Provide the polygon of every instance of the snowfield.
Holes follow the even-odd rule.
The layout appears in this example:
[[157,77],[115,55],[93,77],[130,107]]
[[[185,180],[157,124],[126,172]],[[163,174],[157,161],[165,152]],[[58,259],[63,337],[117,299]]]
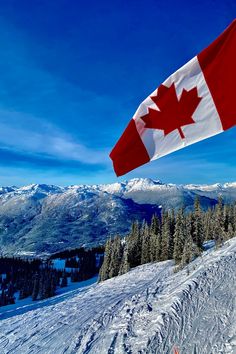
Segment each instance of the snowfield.
[[189,266],[175,274],[172,261],[144,265],[136,268],[122,276],[111,279],[99,284],[95,284],[43,301],[41,307],[34,309],[29,306],[21,309],[21,314],[3,313],[0,323],[0,353],[24,354],[29,353],[55,354],[70,353],[118,354],[127,353],[147,353],[166,354],[173,353],[173,348],[177,347],[181,354],[205,354],[236,353],[236,238],[229,240],[220,250],[209,249]]

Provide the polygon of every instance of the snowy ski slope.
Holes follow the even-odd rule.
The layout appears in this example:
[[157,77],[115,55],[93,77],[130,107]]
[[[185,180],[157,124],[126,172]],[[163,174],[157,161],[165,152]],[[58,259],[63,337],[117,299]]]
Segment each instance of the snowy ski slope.
[[172,261],[144,265],[136,268],[124,275],[99,284],[94,284],[51,299],[45,300],[39,308],[28,307],[21,309],[21,314],[3,313],[0,323],[0,353],[23,354],[27,353],[55,354],[90,353],[94,354],[151,353],[164,354],[173,353],[173,347],[178,347],[180,354],[203,354],[236,353],[236,237],[226,243],[220,250],[209,249],[189,266],[177,273],[173,272],[174,268]]

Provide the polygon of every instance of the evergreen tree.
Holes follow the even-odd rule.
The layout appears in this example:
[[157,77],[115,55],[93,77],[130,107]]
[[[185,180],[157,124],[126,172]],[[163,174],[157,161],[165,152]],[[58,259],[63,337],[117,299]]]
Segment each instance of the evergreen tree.
[[76,269],[75,269],[71,271],[71,282],[78,282],[80,280],[79,275],[79,271]]
[[144,264],[150,262],[150,239],[149,228],[146,222],[142,224],[141,235],[142,242],[141,251],[141,264]]
[[136,221],[132,224],[131,229],[131,231],[127,239],[129,254],[129,263],[131,267],[131,268],[140,265],[141,261],[141,238],[138,221]]
[[118,275],[121,275],[127,273],[130,269],[130,265],[128,259],[128,249],[127,244],[125,244],[122,257],[121,263]]
[[19,297],[20,300],[25,298],[31,295],[30,286],[30,279],[26,276],[28,275],[24,274],[24,279],[23,277],[21,288],[20,286]]
[[12,303],[16,302],[14,300],[14,295],[15,289],[12,281],[10,281],[7,288],[8,300]]
[[171,232],[171,216],[169,212],[163,212],[162,219],[162,242],[161,247],[162,245],[161,254],[161,260],[165,260],[172,259],[173,257],[173,247],[174,249],[173,240],[173,236]]
[[112,244],[111,260],[109,266],[109,278],[111,278],[118,275],[120,269],[122,256],[122,249],[121,238],[118,236],[116,236],[113,241]]
[[150,231],[149,232],[149,254],[150,262],[155,262],[157,259],[157,252],[158,240],[158,236],[160,236],[155,234]]
[[7,305],[7,297],[5,291],[5,289],[2,289],[2,292],[0,298],[0,306],[4,306]]
[[[150,251],[149,249],[150,255],[150,261],[153,262],[159,260],[160,244],[159,245],[160,239],[160,223],[158,218],[155,213],[152,218],[149,232],[150,234],[150,246],[149,244]],[[158,248],[158,252],[157,250]]]
[[33,301],[37,300],[38,295],[39,291],[39,277],[38,273],[36,273],[33,278],[33,284],[32,299]]
[[157,235],[159,234],[160,230],[160,223],[159,219],[155,213],[152,217],[151,222],[150,229],[150,233]]
[[188,233],[185,240],[184,246],[183,253],[181,261],[181,264],[184,265],[188,264],[192,261],[193,255],[193,244],[192,237],[190,233]]
[[217,247],[221,246],[223,242],[224,238],[224,231],[219,222],[219,220],[215,220],[214,227],[214,238],[216,246]]
[[211,240],[213,236],[213,221],[214,219],[213,210],[209,208],[205,213],[203,217],[203,222],[204,236],[204,241]]
[[229,224],[230,221],[229,220],[230,206],[228,205],[224,205],[223,208],[223,225],[222,225],[224,230],[226,233],[227,235]]
[[155,257],[156,261],[161,261],[162,259],[162,237],[161,230],[157,236],[156,243],[156,247],[155,252],[156,250],[156,255]]
[[215,209],[216,211],[217,218],[219,222],[221,227],[223,228],[224,224],[224,214],[223,199],[221,195],[219,195],[218,198],[218,204],[217,204]]
[[174,236],[174,248],[173,257],[175,261],[176,264],[180,263],[182,258],[185,241],[185,227],[184,218],[183,209],[180,209],[177,214],[176,219],[175,229]]
[[172,236],[174,235],[175,227],[175,212],[173,208],[169,213],[170,221],[170,231]]
[[46,289],[46,288],[45,284],[47,280],[46,277],[45,269],[43,272],[43,269],[40,273],[39,282],[39,298],[40,300],[43,299],[47,298]]
[[173,259],[174,247],[174,238],[175,222],[175,218],[173,211],[174,213],[173,209],[172,212],[169,212],[169,226],[170,230],[169,237],[169,244],[168,255],[168,259]]
[[216,247],[218,247],[222,245],[224,238],[224,220],[223,203],[222,198],[220,195],[218,199],[218,203],[216,206],[215,210],[214,227],[213,225],[214,238],[216,245]]
[[104,260],[99,272],[99,281],[103,281],[107,279],[109,279],[109,269],[111,260],[112,248],[111,249],[112,243],[111,238],[109,238],[106,243],[105,248]]
[[39,281],[39,290],[38,297],[40,300],[48,298],[55,295],[56,279],[55,275],[53,270],[49,268],[43,268],[40,274]]
[[236,231],[236,205],[230,205],[229,210],[229,217],[228,215],[229,225],[230,223],[233,229],[233,231]]
[[201,249],[205,236],[204,238],[203,220],[199,197],[197,196],[195,200],[194,206],[193,219],[193,240],[196,245]]
[[64,269],[64,272],[63,272],[61,281],[60,286],[61,288],[66,287],[67,287],[68,284],[67,275]]
[[51,270],[49,274],[50,274],[50,286],[49,290],[48,297],[51,297],[55,295],[56,286],[57,280],[54,270]]
[[81,281],[86,280],[90,278],[94,275],[95,275],[97,270],[96,267],[96,258],[95,253],[90,250],[84,252],[83,256],[81,256],[80,261],[79,277]]
[[228,229],[227,233],[225,233],[226,235],[225,240],[231,239],[231,238],[235,237],[235,230],[234,232],[233,227],[231,223],[228,225]]

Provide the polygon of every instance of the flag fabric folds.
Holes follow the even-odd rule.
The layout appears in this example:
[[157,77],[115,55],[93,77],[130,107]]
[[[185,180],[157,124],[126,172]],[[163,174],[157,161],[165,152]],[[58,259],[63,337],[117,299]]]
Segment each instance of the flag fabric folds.
[[228,28],[213,42],[209,46],[174,73],[165,81],[149,96],[141,103],[121,137],[110,154],[116,174],[120,176],[150,161],[161,157],[189,145],[220,133],[236,125],[236,90],[234,86],[236,82],[236,20],[234,20]]

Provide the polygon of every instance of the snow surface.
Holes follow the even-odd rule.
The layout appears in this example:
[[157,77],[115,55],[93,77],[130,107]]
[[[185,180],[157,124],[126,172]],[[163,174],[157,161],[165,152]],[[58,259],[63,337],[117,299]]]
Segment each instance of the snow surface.
[[78,282],[72,282],[70,277],[67,278],[68,282],[68,286],[62,288],[58,287],[56,291],[57,295],[48,299],[44,300],[39,300],[33,301],[31,296],[24,299],[19,300],[19,292],[15,293],[15,304],[5,305],[7,306],[0,307],[0,320],[21,314],[39,308],[60,302],[72,296],[74,292],[80,291],[80,292],[85,290],[92,284],[96,283],[98,279],[98,275],[84,281]]
[[34,309],[27,307],[19,313],[5,313],[0,324],[0,352],[4,354],[9,353],[19,354],[38,353],[47,354],[74,353],[110,354],[135,353],[166,354],[173,353],[173,347],[178,348],[181,354],[211,354],[236,353],[236,279],[235,275],[236,255],[236,237],[228,242],[219,250],[208,249],[189,266],[176,273],[172,261],[144,265],[136,268],[122,276],[111,279],[99,284],[94,284],[45,301],[40,307]]

